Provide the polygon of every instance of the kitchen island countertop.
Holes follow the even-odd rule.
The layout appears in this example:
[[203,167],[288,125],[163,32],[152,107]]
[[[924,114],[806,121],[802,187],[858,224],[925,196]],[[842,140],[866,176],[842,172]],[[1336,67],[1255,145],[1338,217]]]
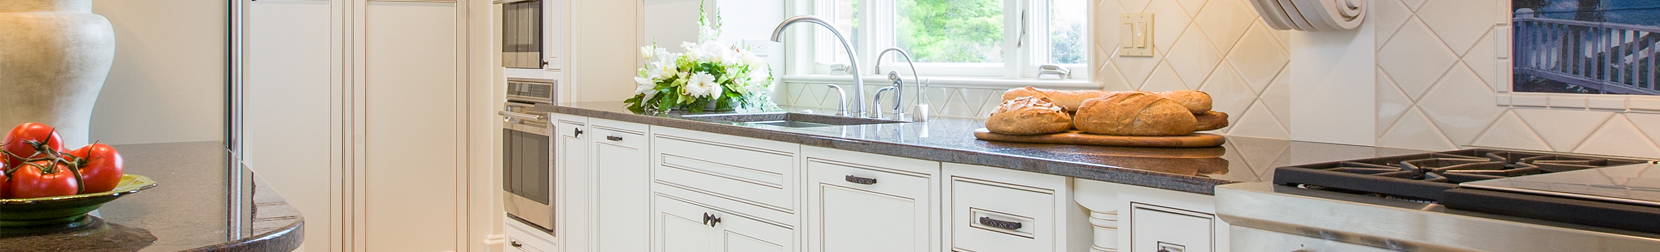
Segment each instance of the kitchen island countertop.
[[[627,110],[622,102],[576,102],[536,106],[541,111],[762,139],[845,150],[934,161],[996,167],[1085,179],[1210,195],[1216,185],[1243,182],[1272,180],[1272,168],[1289,165],[1426,152],[1422,151],[1233,136],[1221,147],[1199,148],[1143,148],[997,142],[975,139],[973,131],[983,127],[985,120],[947,117],[932,117],[923,122],[794,128],[752,123],[709,121],[682,118],[678,113],[656,115],[636,114]],[[803,111],[796,108],[785,108],[793,112]]]
[[291,251],[299,246],[303,238],[303,220],[302,215],[256,175],[247,169],[226,170],[225,151],[221,142],[207,142],[113,145],[120,151],[125,162],[125,173],[148,176],[156,181],[159,186],[111,201],[93,213],[98,217],[89,226],[65,230],[16,233],[11,230],[0,236],[0,251]]

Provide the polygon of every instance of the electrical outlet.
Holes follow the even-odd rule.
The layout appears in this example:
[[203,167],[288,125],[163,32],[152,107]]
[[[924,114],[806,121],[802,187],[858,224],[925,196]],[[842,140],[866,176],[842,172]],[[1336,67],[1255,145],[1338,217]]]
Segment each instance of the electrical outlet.
[[782,44],[768,39],[750,38],[742,39],[742,46],[751,51],[758,56],[763,57],[769,56],[774,48]]

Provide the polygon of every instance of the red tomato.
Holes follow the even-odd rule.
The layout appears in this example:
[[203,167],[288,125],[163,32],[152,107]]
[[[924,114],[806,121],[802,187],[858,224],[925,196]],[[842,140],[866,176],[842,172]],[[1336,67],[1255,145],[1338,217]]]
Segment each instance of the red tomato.
[[81,182],[85,189],[84,193],[94,193],[112,191],[120,181],[123,174],[123,160],[120,154],[111,146],[100,143],[95,143],[69,152],[71,156],[77,157],[76,161],[79,167],[79,171],[82,178]]
[[[79,184],[75,176],[66,165],[50,161],[37,161],[27,163],[12,173],[4,185],[12,198],[32,198],[62,196],[75,195],[79,189]],[[40,168],[47,167],[53,173],[47,173]]]
[[5,171],[8,168],[2,163],[0,163],[0,199],[7,199],[11,197],[7,193],[7,187],[8,189],[7,182],[8,180]]
[[[35,157],[38,153],[35,145],[41,145],[55,151],[63,149],[61,136],[50,126],[43,124],[30,122],[18,125],[7,134],[2,142],[0,140],[0,149],[22,158],[28,158]],[[6,164],[12,167],[16,167],[24,161],[20,159],[8,157]]]

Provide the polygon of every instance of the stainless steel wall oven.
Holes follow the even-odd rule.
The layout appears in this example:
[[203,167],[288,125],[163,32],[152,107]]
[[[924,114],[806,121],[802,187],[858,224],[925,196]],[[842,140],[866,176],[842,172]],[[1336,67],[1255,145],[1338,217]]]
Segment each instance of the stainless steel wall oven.
[[504,117],[501,131],[502,179],[502,188],[506,194],[504,205],[509,216],[551,232],[553,228],[555,180],[553,170],[553,125],[550,120],[550,113],[536,110],[536,104],[553,104],[558,81],[509,78],[503,110],[497,113]]

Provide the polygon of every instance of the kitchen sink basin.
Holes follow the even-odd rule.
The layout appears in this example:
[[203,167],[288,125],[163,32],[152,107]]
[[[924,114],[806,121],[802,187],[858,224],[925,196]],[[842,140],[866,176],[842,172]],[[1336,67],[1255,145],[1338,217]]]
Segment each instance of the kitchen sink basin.
[[682,115],[681,118],[697,120],[723,122],[733,122],[768,125],[784,127],[794,127],[798,128],[876,124],[897,123],[905,123],[906,121],[838,116],[788,112],[770,113],[730,114],[708,114]]

